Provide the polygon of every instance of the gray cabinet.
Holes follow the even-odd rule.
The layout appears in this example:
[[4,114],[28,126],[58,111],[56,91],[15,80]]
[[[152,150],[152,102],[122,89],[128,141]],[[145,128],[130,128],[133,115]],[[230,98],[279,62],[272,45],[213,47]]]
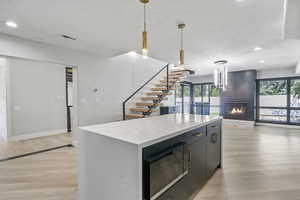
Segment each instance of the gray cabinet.
[[205,138],[200,138],[202,139],[195,140],[193,143],[189,144],[188,148],[190,149],[191,153],[190,172],[189,176],[190,176],[189,186],[187,187],[191,187],[193,191],[194,191],[202,186],[206,181],[206,157],[205,142]]
[[207,178],[211,177],[214,173],[217,167],[218,168],[220,166],[221,162],[221,129],[220,122],[216,122],[207,126],[207,133],[206,152],[206,174]]
[[[146,200],[153,199],[153,195],[147,189],[151,188],[151,185],[157,185],[161,182],[160,179],[165,180],[171,174],[173,174],[175,178],[179,176],[175,173],[171,173],[174,168],[174,162],[171,162],[170,157],[174,156],[178,159],[179,163],[183,163],[183,170],[174,170],[180,172],[187,172],[181,179],[156,198],[156,200],[186,200],[190,198],[194,192],[199,190],[207,181],[221,164],[221,120],[210,124],[190,131],[182,135],[144,149],[143,155],[146,162],[148,156],[156,158],[161,155],[165,155],[164,164],[159,162],[152,164],[156,171],[150,170],[152,166],[148,164],[144,165],[143,171],[144,181],[144,199]],[[174,145],[179,143],[182,148],[178,155],[174,152]],[[152,179],[155,183],[150,183]],[[153,180],[156,176],[157,181]],[[173,149],[171,152],[169,148]]]

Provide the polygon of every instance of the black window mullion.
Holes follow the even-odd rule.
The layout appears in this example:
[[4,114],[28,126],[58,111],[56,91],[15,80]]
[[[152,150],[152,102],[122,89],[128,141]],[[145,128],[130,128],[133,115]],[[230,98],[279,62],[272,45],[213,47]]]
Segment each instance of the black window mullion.
[[287,79],[287,123],[290,123],[290,102],[291,98],[290,100],[291,88],[291,79]]
[[260,120],[259,114],[260,112],[259,113],[260,108],[259,110],[260,106],[260,100],[259,102],[260,96],[260,82],[261,81],[257,80],[256,89],[256,120]]
[[181,102],[182,114],[184,114],[184,86],[185,85],[181,84],[181,89],[182,101]]

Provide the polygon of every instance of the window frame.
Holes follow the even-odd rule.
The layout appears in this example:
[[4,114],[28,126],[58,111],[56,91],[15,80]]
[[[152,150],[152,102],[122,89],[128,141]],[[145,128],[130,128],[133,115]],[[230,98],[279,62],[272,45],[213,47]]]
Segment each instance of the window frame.
[[[294,76],[292,77],[281,77],[275,78],[257,79],[256,82],[256,122],[268,123],[277,124],[283,124],[300,126],[300,123],[295,123],[290,121],[291,116],[290,115],[292,110],[300,110],[300,107],[292,107],[290,106],[291,100],[291,81],[293,80],[300,79],[300,76]],[[287,101],[287,105],[282,107],[268,106],[260,106],[260,82],[265,81],[279,81],[277,80],[282,80],[287,81],[287,91],[286,95]],[[260,119],[260,109],[279,109],[286,110],[287,114],[287,118],[286,122],[279,121],[263,120]]]
[[[193,83],[192,86],[192,91],[191,96],[192,101],[191,110],[193,115],[194,113],[194,101],[195,103],[194,97],[195,99],[194,94],[194,87],[196,86],[200,86],[201,90],[201,102],[203,102],[204,96],[204,86],[208,85],[206,86],[210,87],[208,89],[208,102],[210,105],[210,107],[218,107],[219,111],[219,115],[221,115],[221,102],[219,102],[219,105],[211,105],[211,100],[212,86],[214,86],[214,83],[212,82],[205,82],[201,83]],[[218,90],[218,95],[220,99],[220,90]],[[201,108],[202,110],[202,114],[203,112],[203,107]]]

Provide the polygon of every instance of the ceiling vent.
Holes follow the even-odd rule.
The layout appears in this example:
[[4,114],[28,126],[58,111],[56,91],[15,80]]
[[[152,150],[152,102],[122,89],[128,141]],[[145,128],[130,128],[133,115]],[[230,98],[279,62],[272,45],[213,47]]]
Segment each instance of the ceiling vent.
[[67,35],[63,34],[61,36],[66,39],[75,40],[77,40],[77,38]]

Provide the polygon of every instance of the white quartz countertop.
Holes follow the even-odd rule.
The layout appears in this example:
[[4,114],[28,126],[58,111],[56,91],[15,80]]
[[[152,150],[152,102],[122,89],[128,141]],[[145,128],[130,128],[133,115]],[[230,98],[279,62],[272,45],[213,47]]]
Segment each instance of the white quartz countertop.
[[81,130],[91,133],[97,134],[130,143],[143,147],[145,147],[179,135],[193,129],[206,125],[210,123],[222,119],[218,116],[211,116],[183,114],[170,114],[168,115],[164,115],[146,118],[122,121],[102,124],[80,127]]

